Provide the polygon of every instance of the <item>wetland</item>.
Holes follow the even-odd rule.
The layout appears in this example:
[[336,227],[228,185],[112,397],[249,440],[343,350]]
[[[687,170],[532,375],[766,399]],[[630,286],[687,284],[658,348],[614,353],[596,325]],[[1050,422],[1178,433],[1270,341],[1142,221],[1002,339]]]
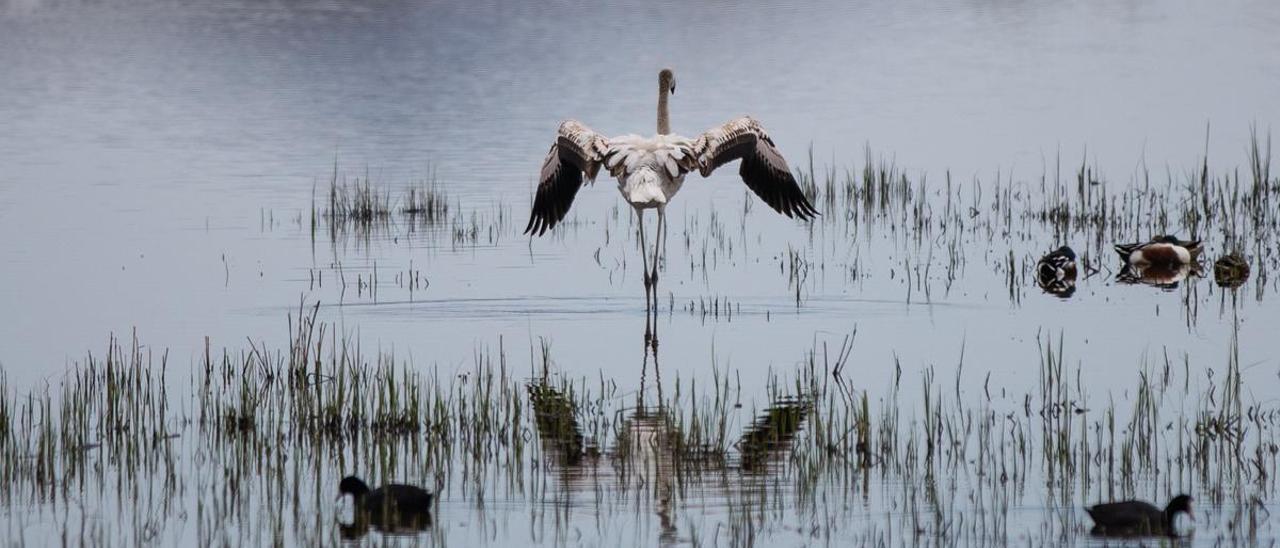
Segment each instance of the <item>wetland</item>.
[[[498,4],[192,3],[0,3],[0,122],[0,431],[0,525],[6,545],[709,545],[1274,545],[1280,438],[1280,301],[1280,172],[1271,167],[1279,9],[1267,3],[1002,4],[700,5],[510,6]],[[605,176],[582,189],[564,221],[538,239],[524,235],[541,163],[561,118],[579,118],[612,135],[652,124],[652,74],[668,63],[680,72],[675,128],[690,135],[747,111],[764,122],[819,216],[805,223],[775,214],[729,170],[688,182],[671,208],[655,308],[646,311],[635,216]],[[1096,538],[1086,506],[1131,498],[1163,503],[1181,492],[1195,497],[1195,513],[1175,520],[1180,540]],[[435,494],[428,519],[392,524],[369,519],[339,494],[339,481],[354,474],[370,484],[416,484]],[[1113,247],[1162,235],[1200,241],[1198,260],[1172,268],[1134,268]],[[1066,244],[1077,266],[1069,280],[1041,276],[1040,258]]]

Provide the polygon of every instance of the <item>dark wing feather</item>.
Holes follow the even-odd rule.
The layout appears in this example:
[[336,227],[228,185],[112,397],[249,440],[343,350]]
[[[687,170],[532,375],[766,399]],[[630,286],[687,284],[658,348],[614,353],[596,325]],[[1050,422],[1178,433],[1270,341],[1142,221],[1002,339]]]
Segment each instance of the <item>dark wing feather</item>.
[[608,140],[579,122],[569,120],[560,124],[556,143],[552,145],[544,161],[537,190],[525,234],[541,235],[561,221],[565,216],[583,182],[583,173],[592,182],[608,149]]
[[422,511],[430,511],[433,498],[432,494],[416,486],[400,484],[389,484],[384,487],[390,497],[394,498],[397,508],[401,510]]
[[773,209],[790,217],[808,220],[818,213],[801,190],[789,167],[771,139],[757,121],[749,117],[741,117],[706,132],[695,141],[694,149],[698,155],[701,175],[706,176],[722,165],[735,160],[741,160],[739,174],[750,189]]
[[1095,505],[1089,508],[1088,512],[1097,525],[1114,528],[1152,528],[1161,527],[1163,511],[1151,504],[1140,501],[1125,501]]

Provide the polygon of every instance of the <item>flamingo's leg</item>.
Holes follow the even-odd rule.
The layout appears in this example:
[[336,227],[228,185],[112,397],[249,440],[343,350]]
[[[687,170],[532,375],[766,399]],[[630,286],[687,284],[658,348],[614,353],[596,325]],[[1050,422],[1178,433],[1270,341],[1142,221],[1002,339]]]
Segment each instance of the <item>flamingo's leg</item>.
[[643,224],[643,209],[636,208],[635,210],[638,220],[638,229],[644,273],[643,274],[646,297],[646,311],[650,308],[651,285],[650,272],[648,261],[648,251]]
[[665,263],[666,259],[668,232],[667,223],[665,217],[665,205],[659,208],[659,216],[662,229],[662,241],[661,239],[662,251],[661,256],[664,263]]
[[658,271],[661,257],[660,253],[665,235],[665,218],[664,207],[660,206],[657,210],[657,227],[655,233],[655,246],[653,252],[652,279],[654,294],[655,306],[656,308]]

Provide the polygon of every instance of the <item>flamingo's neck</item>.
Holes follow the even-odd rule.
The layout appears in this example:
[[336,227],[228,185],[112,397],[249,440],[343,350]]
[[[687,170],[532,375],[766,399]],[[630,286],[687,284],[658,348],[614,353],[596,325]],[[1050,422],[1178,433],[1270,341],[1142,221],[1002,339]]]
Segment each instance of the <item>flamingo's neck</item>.
[[669,91],[665,83],[660,82],[657,116],[657,133],[663,135],[670,134],[670,127],[668,107],[668,95]]

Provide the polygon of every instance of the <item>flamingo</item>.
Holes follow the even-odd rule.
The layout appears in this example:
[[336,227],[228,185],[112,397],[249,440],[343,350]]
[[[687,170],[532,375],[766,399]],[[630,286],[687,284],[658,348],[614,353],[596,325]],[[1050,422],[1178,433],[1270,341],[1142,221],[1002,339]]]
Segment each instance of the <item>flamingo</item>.
[[[646,308],[656,308],[656,288],[661,245],[666,230],[665,209],[680,189],[686,174],[695,170],[705,177],[724,164],[740,159],[739,175],[748,188],[773,209],[789,217],[807,221],[819,214],[801,190],[786,161],[760,123],[749,116],[735,118],[692,139],[671,133],[668,106],[669,97],[676,90],[674,72],[668,68],[660,70],[658,80],[657,133],[650,138],[632,134],[608,138],[575,120],[566,120],[559,125],[557,137],[545,158],[525,235],[541,235],[563,220],[584,180],[593,182],[602,165],[618,182],[618,189],[637,214],[646,293]],[[656,209],[655,244],[650,262],[644,227],[644,211]]]

